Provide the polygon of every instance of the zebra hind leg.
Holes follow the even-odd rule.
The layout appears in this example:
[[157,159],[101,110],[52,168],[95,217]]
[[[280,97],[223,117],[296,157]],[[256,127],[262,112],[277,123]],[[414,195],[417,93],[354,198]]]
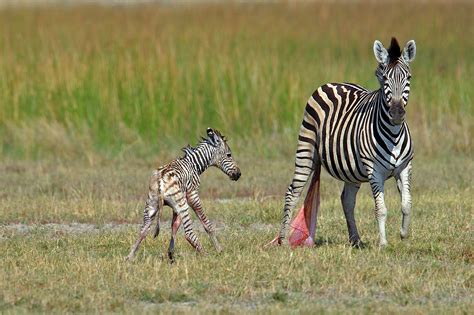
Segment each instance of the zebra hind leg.
[[149,217],[148,211],[145,210],[144,217],[144,222],[141,229],[140,230],[138,238],[134,245],[133,245],[129,254],[126,258],[128,260],[133,260],[135,254],[139,247],[141,243],[146,237],[150,229],[152,222],[155,213],[154,213],[150,216]]
[[341,194],[341,200],[348,229],[349,236],[349,240],[352,246],[358,248],[362,248],[366,245],[360,240],[360,238],[355,221],[354,212],[356,201],[356,196],[358,191],[360,187],[360,184],[346,183],[345,182],[343,190]]
[[149,190],[144,211],[143,225],[139,233],[138,239],[132,247],[130,252],[126,259],[128,260],[132,260],[141,243],[146,237],[150,229],[153,220],[157,212],[162,205],[161,198],[159,192],[159,182],[160,174],[158,170],[153,171],[153,172],[149,182]]
[[175,262],[175,257],[174,253],[175,251],[175,240],[177,232],[181,224],[181,218],[177,213],[173,212],[173,216],[171,226],[171,237],[169,246],[168,251],[168,256],[170,260],[171,264]]

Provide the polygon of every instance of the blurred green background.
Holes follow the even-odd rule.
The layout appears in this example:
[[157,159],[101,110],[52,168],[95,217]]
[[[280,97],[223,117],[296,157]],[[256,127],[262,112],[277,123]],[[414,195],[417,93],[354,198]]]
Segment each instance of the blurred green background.
[[4,8],[0,13],[0,155],[7,158],[34,159],[84,159],[91,161],[101,158],[157,156],[188,143],[194,144],[208,126],[216,127],[231,139],[233,146],[253,154],[266,156],[279,146],[288,155],[293,154],[305,103],[316,87],[328,82],[353,82],[372,89],[379,88],[374,73],[376,63],[372,50],[373,40],[378,39],[388,46],[391,37],[395,35],[403,46],[411,38],[417,42],[417,56],[412,65],[412,87],[408,110],[408,122],[413,134],[417,154],[424,156],[459,154],[472,154],[474,95],[472,76],[474,72],[474,5],[469,3],[363,3],[336,2],[304,4],[151,5],[133,6],[77,6]]

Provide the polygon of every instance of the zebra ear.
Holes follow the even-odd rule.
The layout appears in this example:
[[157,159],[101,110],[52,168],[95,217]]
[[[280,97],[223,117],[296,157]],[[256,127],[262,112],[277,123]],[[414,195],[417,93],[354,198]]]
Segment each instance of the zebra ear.
[[403,50],[402,55],[403,58],[406,63],[409,63],[413,61],[415,57],[416,53],[416,45],[414,40],[410,40],[406,45]]
[[374,41],[373,49],[375,57],[378,62],[382,64],[387,64],[388,62],[388,53],[381,42],[377,40]]
[[207,132],[208,138],[211,144],[215,146],[218,145],[219,141],[220,141],[218,136],[216,134],[212,128],[207,128]]

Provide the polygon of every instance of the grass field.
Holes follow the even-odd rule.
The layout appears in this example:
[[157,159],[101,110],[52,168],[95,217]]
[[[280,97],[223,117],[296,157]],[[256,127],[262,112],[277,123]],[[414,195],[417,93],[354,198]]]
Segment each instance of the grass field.
[[[207,312],[436,313],[469,314],[473,308],[474,260],[473,210],[474,202],[473,174],[474,92],[471,81],[474,70],[474,4],[334,3],[287,5],[224,5],[103,7],[85,6],[4,9],[0,11],[0,224],[0,313],[63,312]],[[394,34],[404,43],[413,38],[418,42],[407,117],[415,143],[412,238],[402,242],[398,236],[401,218],[398,194],[393,182],[388,182],[387,200],[389,215],[387,224],[388,248],[379,250],[372,200],[368,187],[363,187],[358,196],[356,215],[362,239],[368,243],[367,249],[355,250],[348,245],[346,227],[339,196],[342,185],[324,173],[316,249],[262,248],[279,229],[284,192],[292,174],[296,139],[305,101],[317,86],[330,81],[349,81],[377,89],[372,43],[377,38],[386,44]],[[133,264],[122,261],[135,239],[151,169],[179,155],[181,146],[195,143],[208,125],[220,129],[227,137],[244,175],[235,183],[214,169],[204,175],[201,193],[208,216],[216,223],[224,252],[217,255],[199,224],[194,222],[207,253],[197,256],[181,234],[177,242],[177,264],[169,265],[165,256],[169,234],[170,209],[164,209],[165,229],[158,239],[148,238]]]

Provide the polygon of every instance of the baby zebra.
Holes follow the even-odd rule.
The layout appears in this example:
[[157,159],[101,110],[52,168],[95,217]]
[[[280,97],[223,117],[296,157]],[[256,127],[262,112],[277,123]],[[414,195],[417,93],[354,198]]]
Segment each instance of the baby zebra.
[[153,171],[150,181],[148,197],[144,211],[144,221],[137,240],[126,259],[132,260],[140,244],[150,229],[153,219],[157,216],[157,223],[154,233],[155,238],[159,233],[161,211],[164,205],[170,206],[173,210],[171,239],[168,250],[168,255],[171,261],[174,261],[174,241],[177,231],[183,221],[186,240],[199,252],[203,249],[192,227],[189,212],[189,206],[194,210],[204,227],[217,251],[222,251],[214,233],[214,227],[204,213],[198,193],[200,182],[200,175],[210,166],[216,166],[236,182],[240,178],[241,172],[234,159],[225,137],[221,135],[219,131],[207,128],[207,138],[203,138],[195,148],[188,146],[183,149],[185,155]]

